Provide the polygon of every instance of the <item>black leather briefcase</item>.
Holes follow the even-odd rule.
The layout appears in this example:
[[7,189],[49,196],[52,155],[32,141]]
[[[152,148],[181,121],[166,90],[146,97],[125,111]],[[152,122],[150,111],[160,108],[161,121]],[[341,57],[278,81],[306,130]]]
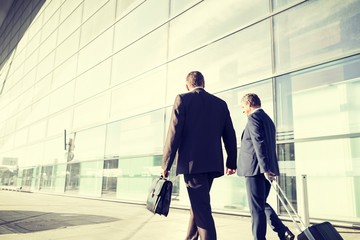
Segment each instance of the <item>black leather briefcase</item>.
[[146,208],[153,213],[156,214],[167,216],[168,214],[171,201],[172,186],[172,182],[170,180],[163,178],[165,177],[159,177],[161,178],[154,179],[151,186],[148,197],[147,198]]

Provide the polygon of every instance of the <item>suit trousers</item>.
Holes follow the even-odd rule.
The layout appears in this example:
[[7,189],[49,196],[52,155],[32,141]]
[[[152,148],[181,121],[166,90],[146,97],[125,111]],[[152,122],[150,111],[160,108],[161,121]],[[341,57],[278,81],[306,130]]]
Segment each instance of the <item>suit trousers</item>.
[[267,198],[271,189],[271,185],[265,177],[263,173],[258,175],[245,177],[249,206],[252,219],[252,231],[254,240],[266,240],[266,234],[267,222],[272,229],[275,233],[276,231],[280,239],[284,235],[287,228],[281,221],[276,213],[273,209],[267,202]]
[[187,233],[186,240],[196,240],[200,237],[201,240],[217,240],[215,225],[212,213],[210,201],[210,190],[214,178],[212,173],[203,173],[201,174],[184,174],[184,178],[186,185],[191,205],[190,214],[189,224]]

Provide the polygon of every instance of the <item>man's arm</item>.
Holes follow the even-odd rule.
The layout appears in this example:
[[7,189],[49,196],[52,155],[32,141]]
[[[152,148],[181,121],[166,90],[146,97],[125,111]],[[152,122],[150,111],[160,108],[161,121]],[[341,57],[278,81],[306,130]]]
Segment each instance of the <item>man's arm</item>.
[[248,118],[248,127],[253,145],[261,172],[264,173],[269,171],[269,162],[268,155],[266,149],[264,131],[263,127],[260,125],[262,124],[259,119],[256,118],[252,116]]
[[164,146],[162,162],[162,173],[164,177],[167,177],[175,158],[176,153],[178,149],[181,139],[181,134],[183,129],[185,117],[184,116],[184,108],[181,97],[182,96],[178,95],[175,100],[173,107],[167,135],[167,138]]
[[226,122],[223,134],[223,140],[226,152],[227,152],[226,169],[226,174],[229,175],[233,174],[237,168],[237,161],[236,163],[237,157],[237,146],[236,135],[231,118],[229,111],[228,112]]

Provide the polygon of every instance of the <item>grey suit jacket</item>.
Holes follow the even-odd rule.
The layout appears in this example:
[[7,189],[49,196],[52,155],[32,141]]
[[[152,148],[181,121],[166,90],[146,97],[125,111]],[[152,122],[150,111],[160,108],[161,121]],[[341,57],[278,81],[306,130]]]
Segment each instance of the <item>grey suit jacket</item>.
[[241,141],[240,155],[238,161],[238,165],[237,174],[240,176],[252,176],[264,173],[269,170],[279,176],[279,169],[276,152],[276,132],[274,123],[271,119],[262,109],[258,109],[248,117],[248,122],[242,134]]
[[207,92],[202,88],[197,88],[190,92],[178,95],[175,100],[170,121],[166,142],[165,141],[162,163],[163,169],[170,170],[175,158],[176,152],[178,154],[176,174],[216,173],[213,175],[217,177],[224,174],[224,163],[222,145],[222,139],[227,153],[226,167],[236,169],[237,148],[235,132],[226,102],[215,96]]

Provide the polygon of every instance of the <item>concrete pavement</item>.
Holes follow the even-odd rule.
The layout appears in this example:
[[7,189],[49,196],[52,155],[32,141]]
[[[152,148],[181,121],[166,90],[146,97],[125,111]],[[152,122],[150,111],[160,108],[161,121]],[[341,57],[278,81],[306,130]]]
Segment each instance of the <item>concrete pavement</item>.
[[[145,209],[145,205],[123,203],[112,201],[98,200],[64,196],[35,193],[16,192],[0,190],[0,240],[87,240],[145,240],[149,239],[164,240],[183,240],[187,227],[189,214],[188,210],[170,209],[169,217],[154,215]],[[214,214],[219,240],[252,240],[250,217],[220,214]],[[360,230],[344,228],[337,228],[345,240],[351,240],[360,239]],[[273,240],[278,239],[275,233],[268,229],[267,240]],[[292,231],[297,232],[295,226],[290,222],[285,223]]]

